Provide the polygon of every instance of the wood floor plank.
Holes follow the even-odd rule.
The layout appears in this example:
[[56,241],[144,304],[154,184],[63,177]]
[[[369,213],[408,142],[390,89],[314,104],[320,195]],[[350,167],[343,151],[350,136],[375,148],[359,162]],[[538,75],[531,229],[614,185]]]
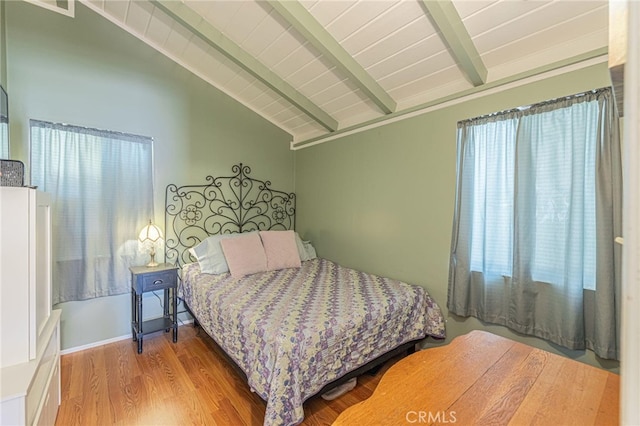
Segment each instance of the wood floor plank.
[[138,370],[136,360],[130,356],[130,352],[125,344],[114,344],[104,346],[107,383],[110,401],[112,406],[113,422],[117,424],[129,424],[137,422],[137,413],[136,408],[140,403],[140,393],[141,387],[140,374],[133,373]]
[[83,404],[85,411],[87,424],[104,424],[111,420],[111,416],[109,402],[109,395],[106,378],[107,371],[103,351],[97,351],[85,360],[83,387]]
[[61,370],[60,379],[61,399],[68,399],[72,397],[71,392],[71,376],[73,353],[68,356],[62,357],[60,360],[60,368]]
[[82,398],[80,397],[71,398],[67,397],[62,402],[56,418],[56,425],[80,425],[84,424],[82,416],[83,407],[82,402]]
[[[201,330],[190,325],[179,327],[178,343],[172,343],[171,333],[158,333],[145,336],[142,354],[137,354],[137,344],[131,340],[125,340],[61,356],[61,404],[55,426],[114,425],[132,426],[139,425],[208,425],[258,426],[264,422],[265,402],[251,391],[243,376],[230,363],[219,347]],[[329,426],[342,411],[370,396],[385,371],[400,357],[389,360],[376,376],[362,375],[354,390],[332,401],[326,401],[318,396],[305,402],[305,426]]]

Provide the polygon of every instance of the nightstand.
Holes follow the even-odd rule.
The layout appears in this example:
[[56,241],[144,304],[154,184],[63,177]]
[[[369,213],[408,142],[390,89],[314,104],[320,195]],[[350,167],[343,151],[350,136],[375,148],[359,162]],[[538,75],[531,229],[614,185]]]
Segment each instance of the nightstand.
[[[132,317],[131,321],[133,340],[138,342],[137,352],[142,354],[143,336],[164,329],[166,333],[173,328],[173,343],[177,342],[177,266],[165,263],[154,267],[140,266],[130,267],[131,275],[131,287]],[[164,290],[163,317],[143,321],[143,293],[157,290]]]

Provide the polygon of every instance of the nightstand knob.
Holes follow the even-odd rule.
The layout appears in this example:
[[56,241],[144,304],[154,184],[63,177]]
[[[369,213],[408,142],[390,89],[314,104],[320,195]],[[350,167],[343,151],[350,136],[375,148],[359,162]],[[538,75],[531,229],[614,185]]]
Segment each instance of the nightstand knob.
[[161,280],[155,280],[153,283],[153,285],[159,285],[163,283],[163,281]]

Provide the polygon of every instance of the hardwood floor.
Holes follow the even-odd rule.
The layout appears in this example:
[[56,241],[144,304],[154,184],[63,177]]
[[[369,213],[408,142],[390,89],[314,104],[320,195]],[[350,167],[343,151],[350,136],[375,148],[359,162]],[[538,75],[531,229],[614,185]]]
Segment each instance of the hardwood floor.
[[[61,402],[55,426],[90,425],[234,425],[263,425],[265,405],[261,398],[251,392],[245,380],[227,360],[218,346],[201,330],[190,325],[180,326],[178,343],[171,342],[171,333],[156,333],[145,337],[143,354],[137,354],[136,343],[129,339],[86,350],[61,356]],[[361,376],[355,389],[332,401],[326,401],[319,397],[312,398],[304,404],[305,416],[304,425],[330,425],[343,410],[371,395],[382,375],[399,358],[393,358],[375,376],[365,375]]]

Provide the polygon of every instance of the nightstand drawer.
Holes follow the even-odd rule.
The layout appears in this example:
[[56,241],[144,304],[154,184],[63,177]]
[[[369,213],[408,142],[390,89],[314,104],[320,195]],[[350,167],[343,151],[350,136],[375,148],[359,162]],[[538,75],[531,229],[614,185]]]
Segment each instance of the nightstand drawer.
[[173,269],[169,271],[165,271],[152,274],[147,274],[139,276],[138,279],[141,279],[142,283],[142,292],[152,291],[157,290],[171,288],[176,287],[177,283],[176,273]]

